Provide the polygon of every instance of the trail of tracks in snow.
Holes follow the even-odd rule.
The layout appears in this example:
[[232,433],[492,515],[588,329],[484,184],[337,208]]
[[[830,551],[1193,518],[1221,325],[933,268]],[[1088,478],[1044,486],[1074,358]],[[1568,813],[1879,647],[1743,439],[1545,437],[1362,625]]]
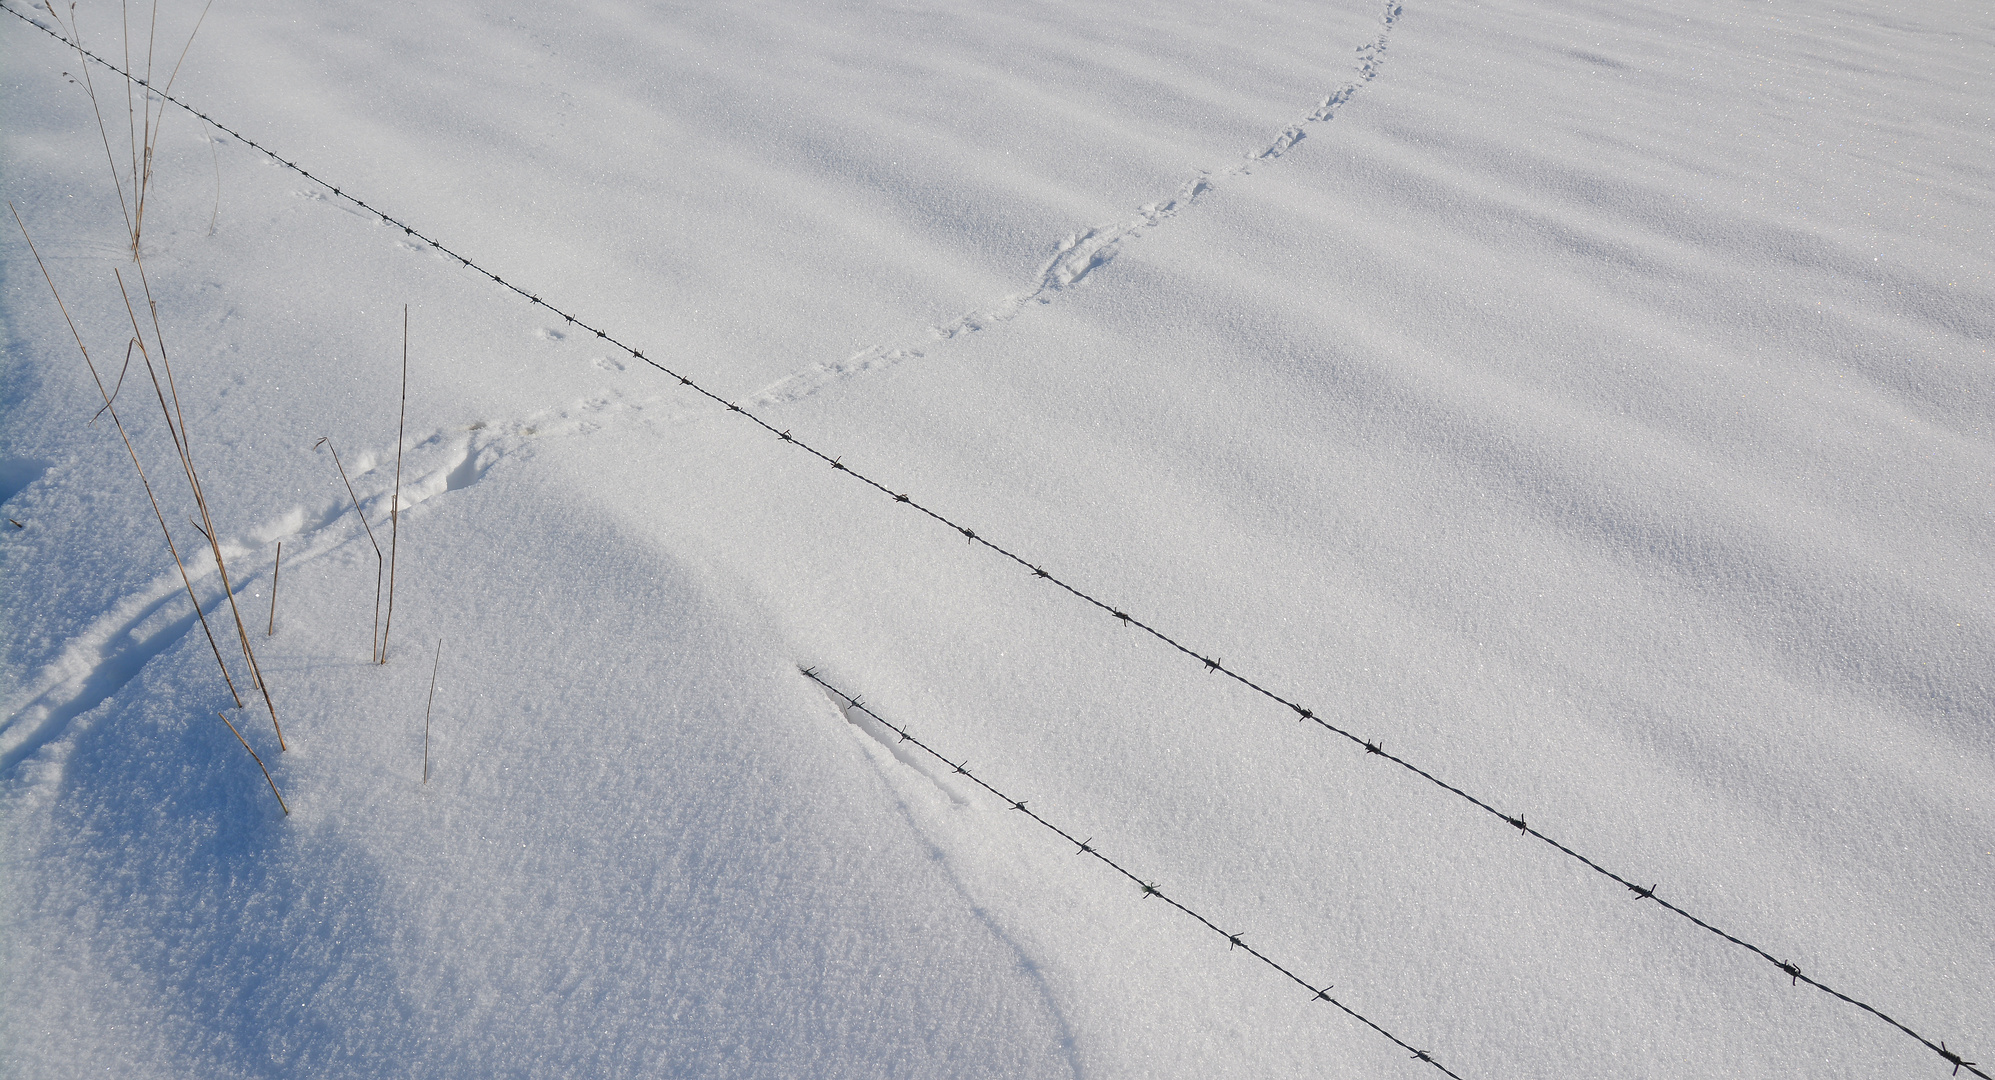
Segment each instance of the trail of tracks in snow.
[[[150,660],[173,647],[196,623],[191,609],[174,616],[178,577],[164,575],[99,618],[23,688],[0,704],[0,774],[8,771],[65,732],[74,720],[112,697],[141,672]],[[1041,267],[1027,288],[931,330],[931,339],[943,341],[1011,319],[1034,303],[1050,303],[1055,294],[1074,287],[1116,256],[1121,243],[1177,216],[1225,179],[1250,175],[1256,166],[1279,158],[1307,136],[1302,124],[1327,121],[1379,72],[1390,33],[1404,10],[1398,0],[1385,0],[1375,39],[1357,48],[1358,66],[1354,79],[1322,100],[1312,112],[1230,166],[1192,178],[1170,199],[1146,204],[1131,218],[1068,236]],[[296,566],[353,539],[333,529],[344,517],[345,503],[334,497],[314,514],[300,507],[252,532],[261,542],[233,545],[227,557],[257,567],[278,539],[293,541],[290,564]],[[879,346],[835,364],[818,364],[778,381],[747,400],[771,405],[803,398],[832,383],[924,355],[919,348]],[[461,451],[452,463],[404,487],[404,510],[440,492],[468,485],[497,458],[489,451],[507,440],[475,437],[449,441]],[[199,578],[213,577],[212,561],[188,567]],[[514,438],[536,435],[535,425],[514,424]],[[48,26],[7,6],[8,11],[61,39]],[[236,592],[240,596],[260,575],[243,574]],[[441,432],[415,445],[418,450],[445,439]],[[581,405],[582,410],[611,407],[605,400]],[[204,606],[218,605],[223,598],[218,591]],[[363,511],[387,496],[372,496]]]
[[[1176,217],[1228,179],[1250,175],[1257,166],[1278,159],[1307,137],[1303,124],[1327,122],[1380,71],[1390,34],[1404,10],[1399,0],[1385,0],[1376,39],[1357,48],[1358,64],[1354,79],[1322,100],[1303,120],[1286,127],[1266,145],[1221,170],[1202,172],[1184,183],[1171,198],[1141,205],[1132,217],[1068,235],[1023,289],[929,330],[928,341],[945,341],[1007,321],[1033,305],[1050,303],[1057,293],[1073,288],[1118,254],[1121,244]],[[772,383],[745,400],[751,404],[768,405],[800,400],[837,381],[879,370],[926,355],[919,344],[873,346],[840,362],[815,364]]]

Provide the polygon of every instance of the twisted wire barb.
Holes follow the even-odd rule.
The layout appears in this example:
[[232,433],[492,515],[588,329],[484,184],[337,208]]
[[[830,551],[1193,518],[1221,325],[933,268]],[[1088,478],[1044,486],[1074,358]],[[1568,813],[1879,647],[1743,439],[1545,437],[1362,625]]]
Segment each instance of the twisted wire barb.
[[845,474],[964,536],[970,544],[980,545],[1127,625],[1135,628],[1264,697],[1296,713],[1299,721],[1308,721],[1456,795],[1526,835],[1538,839],[1585,866],[1697,926],[1766,960],[1798,985],[1803,982],[1879,1018],[1932,1050],[1958,1071],[1963,1068],[1983,1080],[1995,1080],[1969,1060],[1869,1004],[1800,972],[1797,967],[1655,895],[1655,887],[1642,888],[1526,823],[1523,817],[1503,813],[1487,802],[1319,716],[1310,709],[1224,665],[1220,658],[1203,655],[1153,626],[1063,580],[1006,547],[858,471],[756,415],[564,309],[559,308],[380,209],[330,183],[177,98],[154,87],[0,0],[0,8],[108,69],[133,82],[364,211],[528,301],[678,381],[682,385]]
[[955,762],[910,733],[904,725],[898,727],[848,693],[827,681],[815,668],[799,668],[803,675],[844,701],[848,707],[864,713],[896,735],[900,742],[910,744],[1028,818],[1078,848],[1076,854],[1089,855],[1140,888],[1142,898],[1156,897],[1228,942],[1229,950],[1240,949],[1312,994],[1313,999],[1327,1002],[1411,1054],[1414,1060],[1425,1062],[1454,1080],[1462,1078],[1435,1059],[1429,1051],[1420,1049],[1330,995],[1333,985],[1315,986],[1273,958],[1244,941],[1244,933],[1225,931],[1210,919],[1163,892],[1155,882],[1146,881],[1096,848],[1092,837],[1080,839],[1028,807],[1026,801],[1012,798],[969,770],[967,762]]

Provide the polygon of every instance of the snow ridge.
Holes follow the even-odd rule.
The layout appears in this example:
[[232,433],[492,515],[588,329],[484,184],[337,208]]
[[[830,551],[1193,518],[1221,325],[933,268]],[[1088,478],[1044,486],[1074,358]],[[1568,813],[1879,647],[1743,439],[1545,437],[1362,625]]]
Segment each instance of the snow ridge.
[[[927,341],[945,341],[1013,319],[1031,305],[1050,303],[1058,293],[1075,287],[1117,255],[1123,242],[1139,236],[1181,214],[1227,179],[1251,175],[1255,167],[1279,158],[1307,137],[1303,124],[1327,122],[1380,72],[1391,31],[1404,11],[1398,0],[1387,0],[1378,21],[1377,38],[1357,48],[1358,65],[1356,78],[1324,98],[1300,121],[1284,128],[1272,140],[1224,168],[1202,172],[1185,182],[1170,198],[1144,204],[1129,218],[1072,233],[1057,244],[1052,255],[1039,267],[1027,288],[975,309],[945,325],[928,328]],[[926,355],[917,343],[866,348],[841,362],[816,364],[770,384],[747,399],[753,404],[770,405],[803,399],[837,381],[889,367]]]

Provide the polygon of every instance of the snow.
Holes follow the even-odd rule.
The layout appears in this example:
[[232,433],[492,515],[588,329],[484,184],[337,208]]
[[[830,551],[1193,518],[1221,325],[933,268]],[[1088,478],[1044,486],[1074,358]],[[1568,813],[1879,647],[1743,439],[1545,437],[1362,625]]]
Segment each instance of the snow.
[[[202,478],[288,751],[259,703],[236,712],[129,460],[21,235],[1,241],[0,526],[0,1072],[26,1076],[1436,1076],[1433,1068],[1228,943],[1241,940],[1462,1076],[1946,1076],[1936,1052],[1000,556],[984,540],[1492,806],[1974,1062],[1995,1056],[1995,367],[1995,142],[1991,15],[1978,4],[1280,3],[519,4],[217,6],[205,20],[172,93],[341,189],[340,196],[176,110],[164,120],[141,245]],[[101,371],[113,378],[132,329],[112,273],[135,274],[76,54],[7,15],[0,175]],[[382,542],[395,483],[403,305],[412,329],[389,663],[368,663],[375,555],[321,438],[330,437]],[[202,545],[150,384],[135,365],[118,403],[183,554]],[[803,677],[805,666],[1222,929],[1167,907]],[[358,208],[354,195],[849,467],[844,473]],[[237,683],[248,682],[211,557],[188,564]],[[116,10],[78,6],[86,45],[122,58]],[[200,9],[166,3],[159,38],[177,52]],[[216,712],[225,710],[270,767],[289,816]],[[119,79],[92,71],[120,154]],[[855,471],[976,533],[975,541],[854,478]],[[284,543],[274,634],[264,633],[277,543]],[[424,784],[424,707],[438,671]]]

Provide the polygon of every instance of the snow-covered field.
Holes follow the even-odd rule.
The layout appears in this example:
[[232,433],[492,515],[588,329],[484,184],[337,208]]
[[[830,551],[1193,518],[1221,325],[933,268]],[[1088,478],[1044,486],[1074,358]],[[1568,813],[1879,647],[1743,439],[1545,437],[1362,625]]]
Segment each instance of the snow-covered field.
[[[1829,986],[1969,1061],[1995,1062],[1995,13],[1981,2],[916,0],[877,3],[215,4],[171,93],[319,179],[164,106],[140,241],[159,331],[112,275],[140,290],[113,171],[132,171],[124,80],[82,62],[9,0],[0,21],[0,177],[108,386],[139,320],[172,361],[188,443],[288,750],[280,751],[145,366],[133,358],[117,403],[246,708],[231,698],[116,427],[20,232],[1,238],[0,1073],[10,1077],[1426,1077],[1944,1077],[1954,1064]],[[376,558],[323,438],[329,437],[384,548],[395,494],[404,305],[411,328],[389,662],[369,663]],[[93,51],[145,67],[145,12],[83,0],[74,24]],[[161,85],[201,8],[162,0],[153,64]],[[972,782],[971,774],[1129,871],[1123,876]],[[268,764],[288,817],[218,710]],[[1658,898],[1769,954],[1764,958],[1673,913]]]

